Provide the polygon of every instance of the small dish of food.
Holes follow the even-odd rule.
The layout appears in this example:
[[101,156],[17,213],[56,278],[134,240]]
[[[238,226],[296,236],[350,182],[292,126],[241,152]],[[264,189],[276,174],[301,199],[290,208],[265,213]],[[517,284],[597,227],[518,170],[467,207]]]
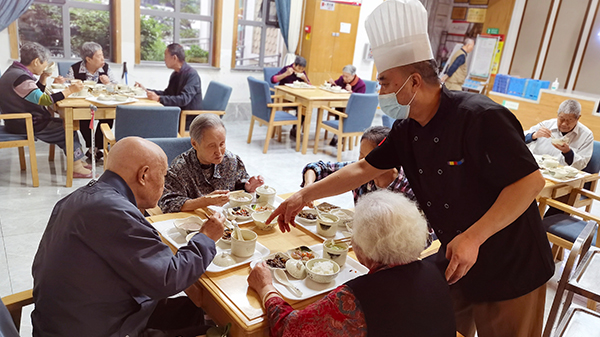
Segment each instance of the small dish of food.
[[302,224],[309,225],[313,225],[317,223],[317,219],[318,215],[317,211],[313,209],[305,209],[301,211],[300,211],[296,217],[296,220]]
[[276,268],[285,270],[286,268],[286,263],[290,258],[290,256],[286,253],[282,252],[278,252],[267,256],[262,259],[266,264],[269,269],[274,269]]
[[249,205],[252,203],[253,197],[251,194],[244,191],[235,191],[229,193],[229,203],[231,207],[233,207]]
[[312,259],[306,263],[306,267],[308,278],[318,283],[328,283],[333,281],[339,273],[341,269],[339,265],[335,262],[331,260],[322,258],[320,259]]
[[266,221],[272,213],[272,211],[265,211],[261,212],[255,212],[251,214],[251,216],[257,228],[264,231],[268,231],[274,228],[277,224],[277,217],[274,219],[268,224],[267,225]]
[[191,216],[186,218],[173,220],[174,227],[185,237],[191,233],[200,231],[205,220],[197,216]]
[[552,144],[559,146],[563,146],[568,144],[568,143],[565,138],[552,138],[551,141]]
[[306,262],[317,257],[316,253],[313,250],[306,246],[299,246],[299,247],[292,249],[288,250],[288,255],[289,253],[290,257],[296,260],[301,260],[302,262]]
[[231,244],[231,237],[233,229],[229,228],[226,227],[223,232],[223,234],[221,238],[220,237],[220,241],[226,244]]
[[229,220],[246,221],[251,219],[251,214],[252,216],[253,211],[250,207],[246,206],[235,206],[237,207],[232,207],[227,209],[227,217]]
[[334,209],[339,209],[340,207],[329,203],[327,202],[323,202],[316,206],[321,212],[329,212]]
[[262,205],[254,204],[250,206],[254,212],[260,212],[271,211],[271,212],[275,209],[272,205],[266,204],[268,205]]

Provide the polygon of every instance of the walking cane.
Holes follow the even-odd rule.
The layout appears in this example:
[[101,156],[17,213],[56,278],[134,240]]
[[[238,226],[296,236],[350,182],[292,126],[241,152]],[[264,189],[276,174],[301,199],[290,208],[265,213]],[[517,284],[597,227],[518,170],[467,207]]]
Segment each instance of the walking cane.
[[96,157],[95,136],[95,112],[97,111],[97,107],[93,105],[90,104],[90,110],[91,118],[90,122],[89,127],[91,131],[91,137],[92,159],[92,179],[96,179]]

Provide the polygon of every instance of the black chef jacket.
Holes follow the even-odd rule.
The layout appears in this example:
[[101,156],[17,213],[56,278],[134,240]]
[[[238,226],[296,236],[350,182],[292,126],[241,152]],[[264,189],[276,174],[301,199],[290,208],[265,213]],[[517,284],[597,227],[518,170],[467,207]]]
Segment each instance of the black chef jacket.
[[[375,168],[386,169],[402,166],[418,201],[442,244],[437,260],[443,272],[449,263],[445,258],[445,248],[454,237],[467,229],[487,212],[504,188],[538,169],[536,162],[524,142],[524,135],[521,125],[512,113],[483,95],[452,91],[442,88],[441,102],[437,112],[428,124],[423,127],[414,120],[396,121],[386,141],[367,156],[366,161]],[[542,285],[553,275],[554,266],[550,248],[535,202],[531,203],[528,209],[514,222],[488,239],[480,248],[477,261],[466,275],[457,283],[468,299],[478,302],[507,300],[527,294]]]

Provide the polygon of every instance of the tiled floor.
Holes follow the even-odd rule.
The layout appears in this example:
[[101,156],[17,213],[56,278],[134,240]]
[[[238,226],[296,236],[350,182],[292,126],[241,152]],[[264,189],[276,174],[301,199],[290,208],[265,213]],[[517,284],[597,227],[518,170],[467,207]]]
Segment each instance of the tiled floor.
[[[31,174],[29,170],[24,172],[20,171],[18,157],[16,149],[0,149],[0,194],[2,198],[0,205],[0,297],[32,288],[31,265],[41,237],[53,207],[56,202],[79,187],[87,183],[88,179],[75,179],[73,188],[65,188],[65,156],[57,149],[56,162],[47,162],[48,145],[37,141],[36,146],[40,179],[40,188],[31,188]],[[276,188],[278,193],[286,193],[298,190],[301,182],[301,171],[306,163],[322,159],[326,161],[335,161],[335,148],[322,143],[320,147],[326,149],[329,153],[320,152],[315,155],[312,151],[313,142],[309,142],[309,151],[305,156],[294,151],[295,143],[290,141],[286,131],[282,144],[272,139],[267,155],[262,153],[267,128],[255,126],[253,139],[250,145],[246,143],[249,120],[230,120],[226,117],[224,121],[227,128],[227,148],[242,158],[250,175],[264,175],[267,184]],[[352,197],[349,192],[326,200],[343,207],[353,207]],[[29,305],[23,314],[22,336],[31,336],[30,313],[33,307]],[[344,152],[342,160],[355,160],[358,156],[358,147],[351,151]],[[553,299],[556,282],[551,282],[548,293],[547,309]],[[373,124],[381,126],[381,119],[378,113]],[[98,165],[98,171],[102,173],[102,166]],[[561,269],[557,268],[556,278]],[[594,209],[600,209],[596,204]]]

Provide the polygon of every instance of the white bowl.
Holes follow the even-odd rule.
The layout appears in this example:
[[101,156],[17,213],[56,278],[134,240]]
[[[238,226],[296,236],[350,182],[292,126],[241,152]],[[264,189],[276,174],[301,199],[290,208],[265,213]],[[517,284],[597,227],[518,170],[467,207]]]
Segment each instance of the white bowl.
[[321,213],[317,220],[317,234],[327,237],[331,237],[335,236],[338,228],[339,221],[339,217],[332,214],[325,213]]
[[296,220],[301,223],[307,225],[315,225],[317,222],[317,218],[318,214],[316,210],[312,209],[304,209],[298,214],[302,213],[306,213],[315,215],[315,219],[308,219],[299,215],[296,216]]
[[232,207],[242,206],[251,204],[253,200],[253,196],[249,193],[242,191],[238,191],[236,192],[231,192],[229,195],[229,205]]
[[[337,263],[333,261],[328,259],[321,258],[319,259],[314,259],[310,260],[306,263],[306,267],[308,275],[308,278],[318,283],[328,283],[334,280],[339,273],[341,269]],[[315,264],[320,263],[325,263],[323,262],[332,263],[333,273],[329,274],[320,273],[313,271]]]
[[257,204],[265,205],[266,204],[272,205],[274,202],[276,191],[274,188],[266,185],[265,185],[258,187],[256,190],[256,199]]
[[95,81],[90,80],[87,80],[83,81],[84,86],[96,86],[94,85],[99,84]]
[[56,67],[57,67],[55,62],[50,62],[46,68],[45,68],[44,72],[48,74],[52,74],[56,69]]
[[242,235],[245,241],[238,240],[236,236],[235,231],[232,234],[231,249],[231,253],[236,256],[244,258],[252,256],[254,254],[258,235],[254,232],[250,230],[246,229],[240,229]]
[[552,140],[551,138],[551,143],[555,145],[562,146],[566,145],[567,143],[565,139],[563,138],[558,139],[554,138]]
[[181,219],[177,219],[173,221],[174,226],[185,238],[189,234],[193,232],[197,232],[201,230],[202,226],[206,220],[203,219],[197,216],[192,216],[185,218]]
[[293,259],[289,259],[286,263],[286,271],[293,277],[297,279],[302,279],[306,278],[307,274],[306,268],[304,264],[301,261]]
[[349,245],[346,243],[335,243],[335,245],[332,245],[332,241],[333,240],[329,239],[323,242],[323,257],[331,260],[335,262],[340,266],[346,265],[345,264],[349,248]]
[[254,223],[260,230],[267,231],[271,230],[275,227],[277,226],[277,218],[274,219],[268,224],[265,222],[272,213],[272,211],[265,211],[263,212],[255,212],[251,214],[252,220],[253,218]]
[[249,207],[255,212],[260,212],[271,211],[271,212],[275,210],[275,207],[269,204],[263,205],[254,204]]

